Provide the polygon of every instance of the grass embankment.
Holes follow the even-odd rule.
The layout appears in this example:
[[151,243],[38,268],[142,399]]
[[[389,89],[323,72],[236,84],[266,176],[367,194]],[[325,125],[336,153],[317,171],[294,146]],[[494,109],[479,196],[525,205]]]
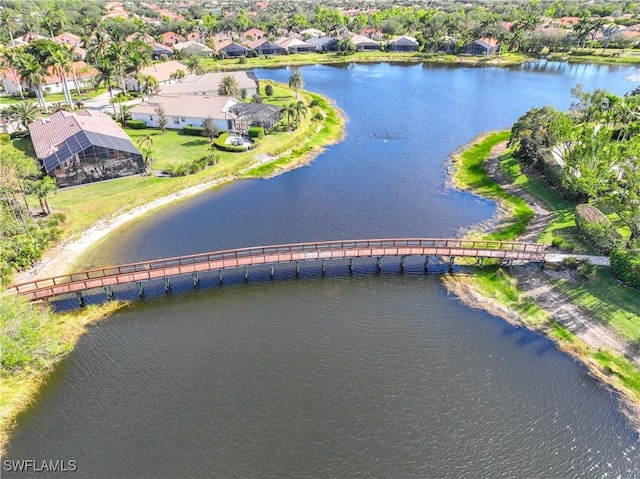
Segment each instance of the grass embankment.
[[576,48],[569,52],[561,52],[549,54],[546,59],[558,61],[565,61],[581,63],[616,65],[624,65],[631,66],[640,64],[640,52],[632,50],[612,49],[605,49],[601,48]]
[[0,296],[0,343],[2,354],[0,374],[1,389],[0,402],[0,453],[3,451],[17,415],[27,407],[42,383],[60,360],[72,350],[78,339],[85,331],[88,324],[105,317],[123,305],[113,301],[101,306],[93,306],[70,313],[56,314],[38,304],[29,303],[23,298],[6,295]]
[[[570,331],[552,319],[552,315],[544,310],[518,288],[516,280],[500,267],[487,267],[464,279],[464,288],[471,288],[482,296],[491,299],[517,313],[521,321],[530,328],[543,332],[555,341],[559,348],[581,359],[594,374],[620,391],[637,405],[640,401],[640,371],[627,359],[610,351],[597,350],[588,346]],[[637,298],[637,291],[620,284],[614,280],[608,268],[598,268],[597,277],[593,282],[580,282],[556,281],[556,287],[590,315],[608,324],[626,339],[637,343],[640,337],[640,303]],[[494,146],[510,137],[508,132],[490,134],[461,153],[457,159],[453,180],[454,184],[500,202],[507,216],[502,219],[505,227],[489,235],[493,238],[514,239],[524,231],[534,214],[522,199],[511,195],[489,177],[483,166]],[[503,172],[511,174],[517,180],[518,186],[530,194],[545,201],[547,206],[559,208],[541,235],[544,239],[564,228],[570,230],[573,226],[572,207],[540,180],[527,177],[515,166],[514,159],[508,151],[500,159],[500,166]],[[455,284],[455,278],[445,281],[451,289],[461,288],[461,284]],[[573,231],[567,231],[566,234],[579,240]]]
[[[63,234],[64,238],[74,236],[100,221],[107,219],[153,200],[179,191],[191,186],[237,176],[268,176],[307,161],[326,145],[338,141],[342,135],[343,119],[327,100],[319,95],[299,91],[297,100],[294,92],[284,87],[272,83],[274,87],[273,103],[287,104],[301,100],[307,104],[316,99],[320,105],[309,109],[306,117],[301,117],[298,128],[291,132],[282,132],[266,135],[256,149],[241,153],[217,152],[219,163],[195,174],[182,177],[162,178],[151,176],[134,176],[61,190],[49,200],[54,210],[65,214],[67,220]],[[183,135],[179,132],[168,130],[164,135],[157,129],[125,130],[135,144],[139,138],[150,134],[153,140],[152,155],[155,160],[152,166],[153,170],[162,170],[171,166],[190,162],[207,155],[210,144],[206,138]],[[256,156],[274,156],[274,161],[265,163],[244,173],[246,169],[257,163]],[[325,120],[319,121],[311,120],[315,112],[321,112]],[[284,156],[275,159],[278,154]]]

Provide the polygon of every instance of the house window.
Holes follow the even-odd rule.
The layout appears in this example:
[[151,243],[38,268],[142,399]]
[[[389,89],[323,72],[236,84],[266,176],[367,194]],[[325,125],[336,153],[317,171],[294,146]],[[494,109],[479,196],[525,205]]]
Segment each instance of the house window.
[[185,122],[186,120],[183,116],[181,119],[181,122]]
[[150,122],[151,121],[153,121],[153,117],[151,114],[149,117]]
[[177,125],[180,123],[179,118],[177,117],[173,117],[173,123]]

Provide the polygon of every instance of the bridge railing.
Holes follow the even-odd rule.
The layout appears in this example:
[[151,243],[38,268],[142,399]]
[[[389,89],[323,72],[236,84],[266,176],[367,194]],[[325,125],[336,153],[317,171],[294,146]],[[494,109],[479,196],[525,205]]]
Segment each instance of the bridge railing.
[[20,283],[12,286],[9,290],[19,293],[26,293],[44,288],[48,288],[69,283],[103,278],[120,275],[192,265],[200,263],[208,263],[223,260],[307,252],[319,252],[331,250],[398,248],[435,248],[508,251],[512,252],[539,253],[544,252],[545,246],[540,244],[505,241],[450,239],[399,238],[401,239],[373,239],[328,241],[251,247],[211,252],[104,267],[42,279]]

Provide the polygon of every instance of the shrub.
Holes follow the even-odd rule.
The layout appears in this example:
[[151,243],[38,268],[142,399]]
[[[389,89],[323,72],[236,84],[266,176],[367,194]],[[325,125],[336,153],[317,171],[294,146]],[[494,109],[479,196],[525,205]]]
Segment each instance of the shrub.
[[2,144],[6,145],[10,143],[11,136],[7,133],[4,133],[0,134],[0,144]]
[[253,139],[254,138],[263,138],[264,136],[264,128],[259,126],[253,126],[248,129],[248,137]]
[[612,270],[614,275],[623,282],[640,290],[640,252],[636,250],[632,250],[621,248],[612,251],[610,257]]
[[575,217],[576,225],[579,234],[583,237],[597,250],[605,254],[610,254],[612,250],[624,245],[624,240],[613,224],[609,220],[600,210],[591,205],[585,204],[581,204],[576,207]]
[[322,112],[317,112],[312,116],[312,120],[315,121],[320,121],[324,120],[324,116]]
[[591,261],[587,260],[583,260],[578,266],[576,270],[577,275],[580,279],[585,280],[590,280],[594,278],[596,274],[596,267]]
[[146,121],[140,120],[127,120],[125,123],[126,126],[132,129],[145,129],[147,125]]
[[204,131],[203,127],[198,127],[190,125],[186,125],[182,130],[182,134],[192,136],[203,136],[203,131]]

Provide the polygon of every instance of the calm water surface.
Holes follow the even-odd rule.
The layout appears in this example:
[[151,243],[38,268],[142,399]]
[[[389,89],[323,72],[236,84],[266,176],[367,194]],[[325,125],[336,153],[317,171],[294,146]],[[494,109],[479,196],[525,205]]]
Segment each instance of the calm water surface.
[[[6,458],[75,459],[80,467],[76,477],[618,477],[640,477],[639,440],[617,413],[615,398],[545,339],[463,305],[444,291],[437,277],[422,275],[422,265],[413,261],[403,276],[391,259],[380,276],[371,274],[374,264],[363,258],[350,277],[345,264],[331,263],[324,278],[317,265],[305,264],[297,281],[290,267],[278,267],[275,282],[268,282],[268,270],[255,270],[246,286],[239,272],[229,274],[223,287],[208,276],[201,291],[161,297],[161,284],[151,287],[150,296],[95,326],[51,377],[33,407],[21,417]],[[236,182],[166,208],[119,231],[85,258],[85,267],[250,245],[360,237],[459,235],[460,229],[492,217],[493,203],[447,188],[444,162],[452,150],[483,131],[504,128],[531,107],[548,104],[567,109],[570,89],[581,82],[587,90],[602,87],[621,95],[637,86],[624,79],[634,71],[629,68],[536,64],[510,69],[381,65],[315,66],[301,68],[307,88],[331,96],[349,118],[346,141],[328,148],[313,164],[273,179]],[[258,70],[258,77],[287,81],[291,70]],[[176,289],[189,289],[185,279]]]

